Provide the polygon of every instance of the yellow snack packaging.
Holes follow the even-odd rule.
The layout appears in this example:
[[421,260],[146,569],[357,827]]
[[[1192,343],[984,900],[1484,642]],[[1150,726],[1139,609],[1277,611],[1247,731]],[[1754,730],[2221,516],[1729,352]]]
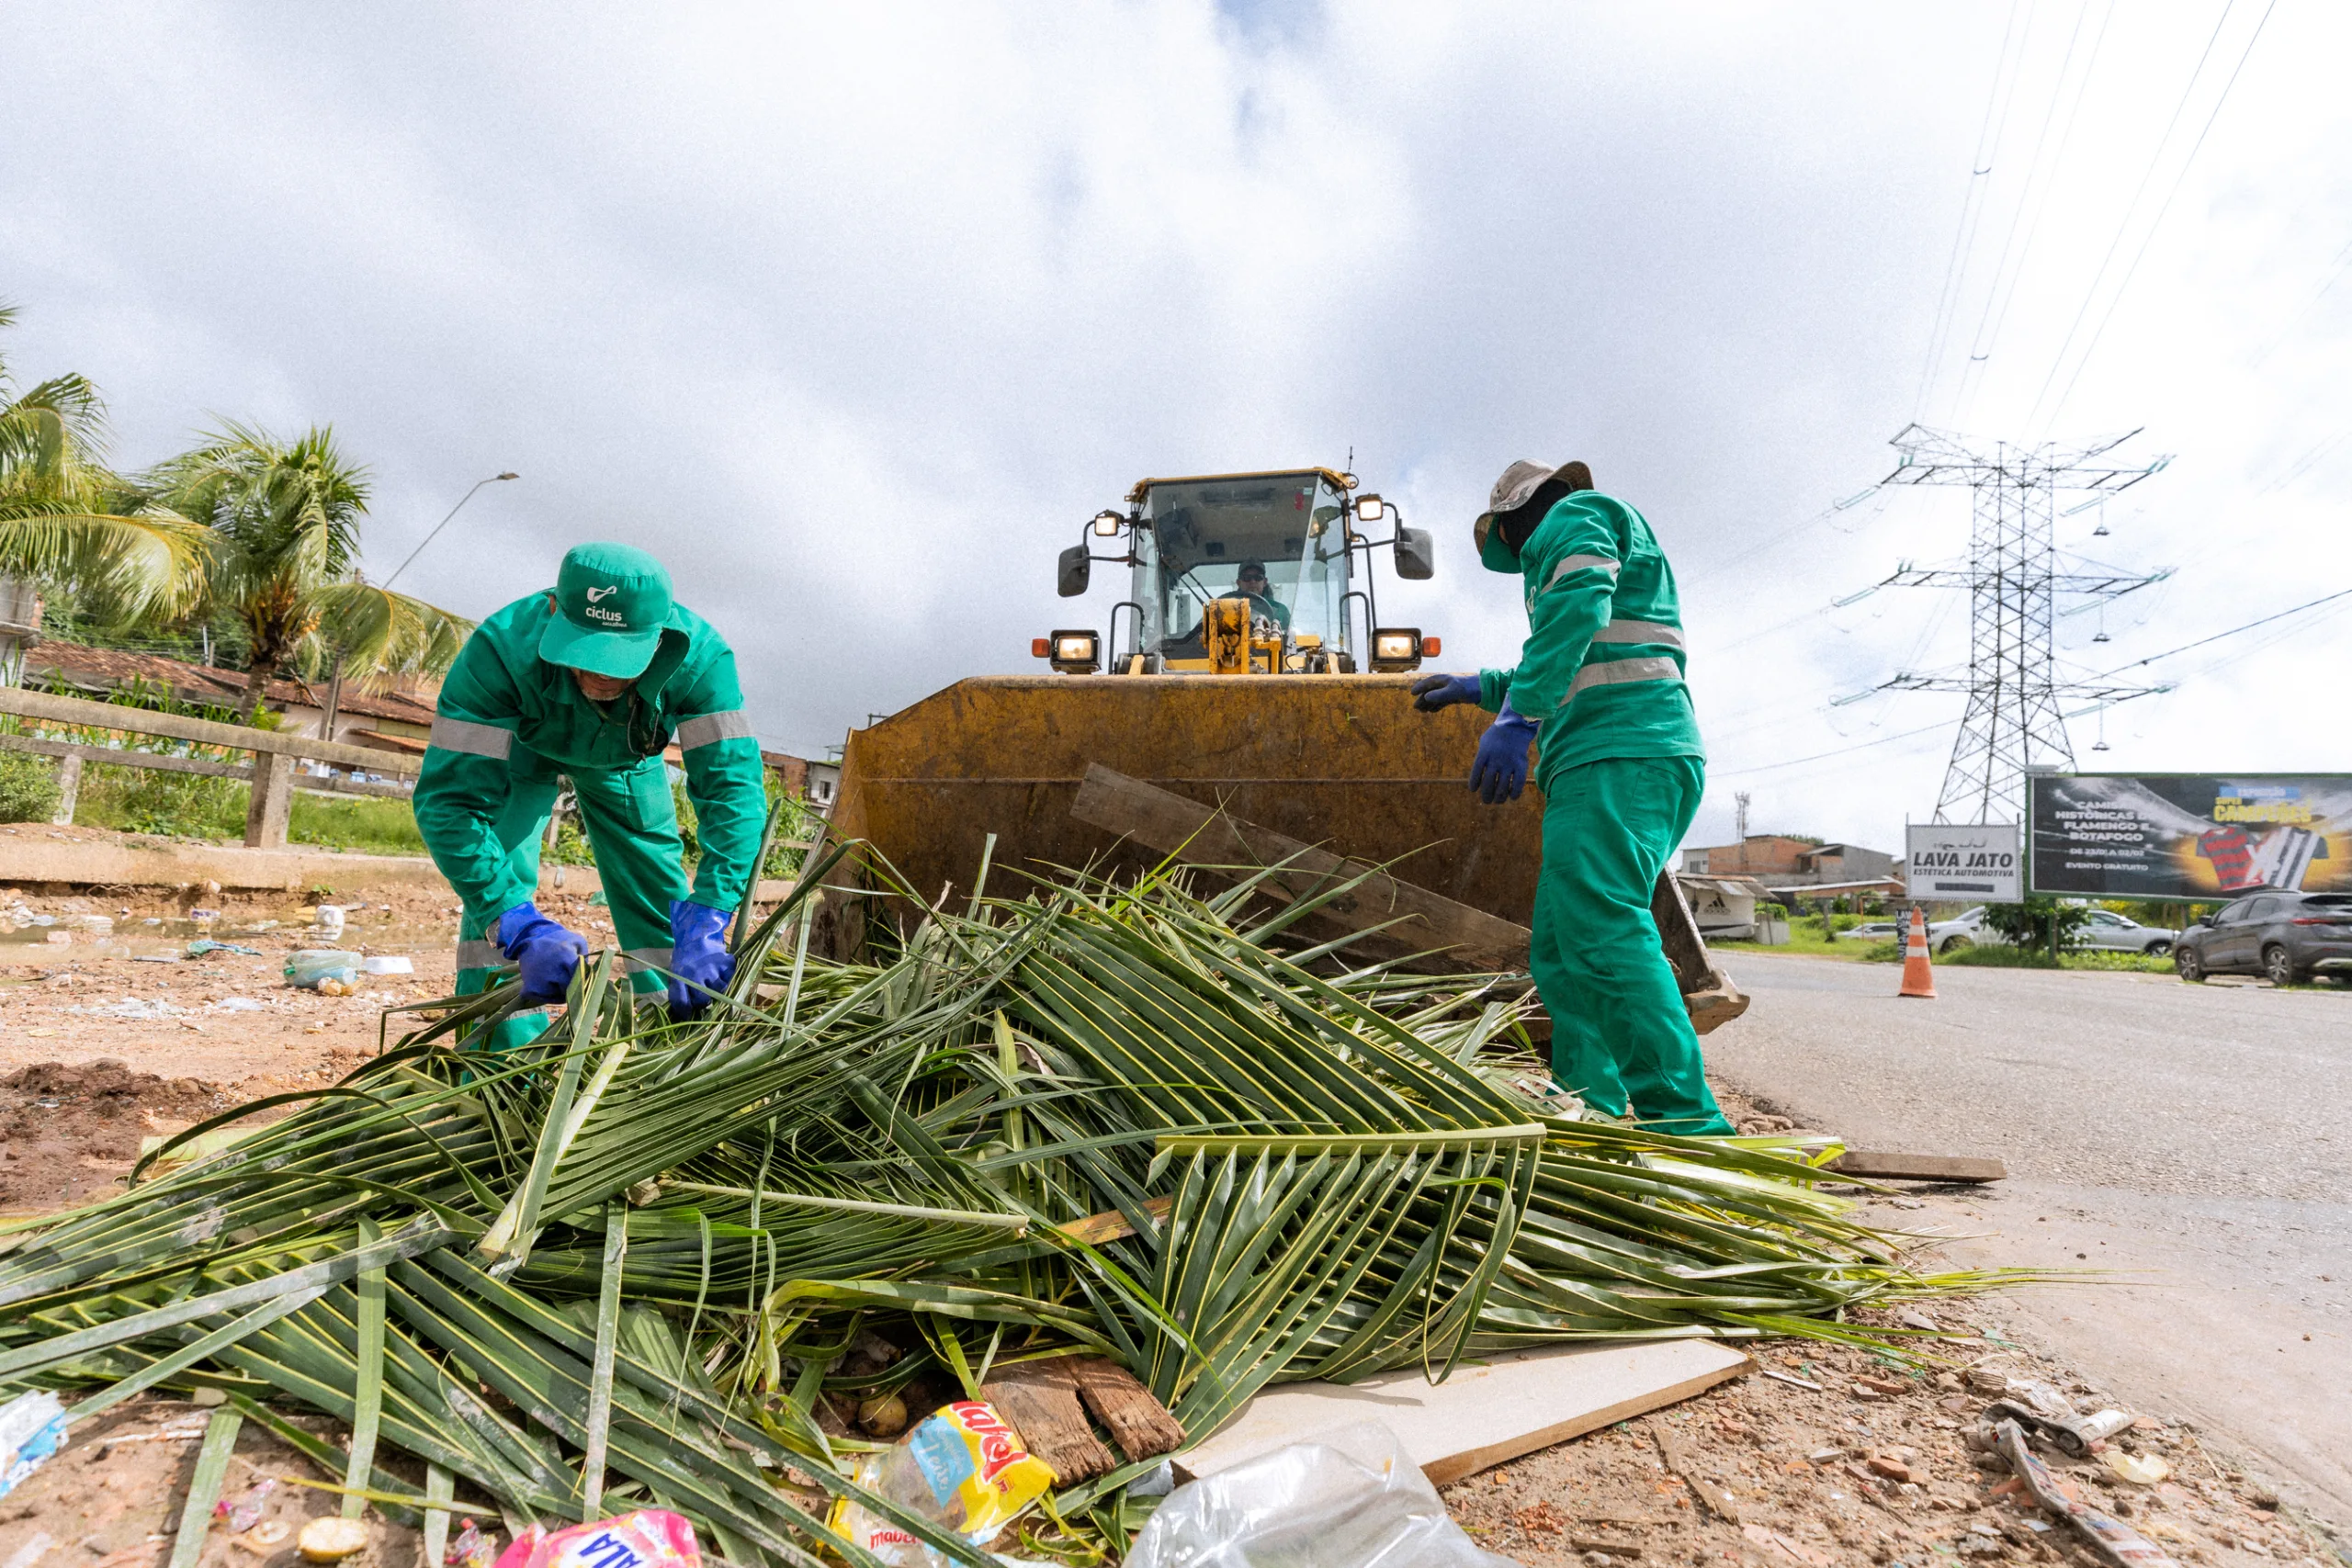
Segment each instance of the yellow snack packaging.
[[[918,1423],[888,1450],[865,1458],[854,1479],[899,1507],[978,1544],[989,1540],[1052,1487],[1056,1478],[1050,1467],[1023,1449],[1018,1433],[989,1403],[957,1400]],[[837,1499],[827,1519],[830,1529],[898,1568],[933,1568],[946,1560],[909,1533],[845,1497]]]

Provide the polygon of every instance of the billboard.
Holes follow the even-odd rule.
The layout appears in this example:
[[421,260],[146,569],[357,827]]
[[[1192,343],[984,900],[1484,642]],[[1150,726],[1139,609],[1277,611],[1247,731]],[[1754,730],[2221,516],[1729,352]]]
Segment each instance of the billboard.
[[2030,777],[2030,878],[2034,892],[2188,901],[2227,898],[2257,889],[2352,892],[2352,775],[2041,774]]
[[2019,828],[2015,823],[1974,825],[1914,824],[1906,829],[1906,896],[1915,900],[1956,900],[2016,903],[2023,897]]

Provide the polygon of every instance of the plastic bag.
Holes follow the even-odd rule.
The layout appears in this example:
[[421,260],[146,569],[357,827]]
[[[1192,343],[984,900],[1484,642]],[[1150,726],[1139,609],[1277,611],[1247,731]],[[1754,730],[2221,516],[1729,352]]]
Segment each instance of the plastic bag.
[[678,1514],[658,1509],[644,1509],[551,1532],[536,1524],[525,1529],[498,1558],[495,1568],[700,1568],[701,1559],[692,1524]]
[[362,954],[330,949],[306,949],[294,952],[286,960],[282,972],[288,985],[300,988],[321,988],[322,982],[332,981],[341,987],[350,987],[366,962]]
[[[988,1541],[1054,1484],[1052,1469],[1022,1449],[1017,1432],[988,1403],[957,1400],[916,1424],[890,1449],[864,1460],[855,1479],[910,1513],[979,1544]],[[897,1568],[925,1568],[947,1561],[902,1529],[871,1515],[848,1497],[838,1499],[828,1518],[829,1529]]]
[[0,1406],[0,1496],[4,1496],[30,1475],[39,1465],[63,1445],[66,1421],[62,1402],[54,1392],[40,1391],[24,1393]]
[[1385,1426],[1366,1423],[1345,1427],[1269,1453],[1178,1489],[1152,1514],[1125,1559],[1126,1568],[1241,1568],[1279,1563],[1283,1568],[1516,1568],[1510,1561],[1478,1548],[1448,1515],[1435,1490]]

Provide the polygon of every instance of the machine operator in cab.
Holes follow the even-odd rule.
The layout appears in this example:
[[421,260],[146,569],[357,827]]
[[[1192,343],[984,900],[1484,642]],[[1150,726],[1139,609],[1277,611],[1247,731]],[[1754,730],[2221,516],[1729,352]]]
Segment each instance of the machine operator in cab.
[[1490,806],[1518,799],[1527,780],[1530,750],[1541,739],[1536,782],[1545,799],[1531,959],[1532,974],[1552,1021],[1554,1078],[1598,1110],[1676,1134],[1732,1134],[1705,1081],[1700,1046],[1649,908],[1654,885],[1692,819],[1703,792],[1704,754],[1684,675],[1684,649],[1672,571],[1645,519],[1631,506],[1595,489],[1587,465],[1574,461],[1555,468],[1521,460],[1504,471],[1473,532],[1481,562],[1492,570],[1521,574],[1530,630],[1514,670],[1424,677],[1412,687],[1422,711],[1474,701],[1498,716],[1480,742],[1470,782]]
[[[709,624],[673,602],[669,574],[652,555],[620,544],[579,545],[563,557],[554,588],[524,597],[487,618],[466,642],[442,687],[413,803],[430,854],[461,898],[457,992],[481,993],[503,961],[519,964],[524,1005],[561,1001],[589,943],[535,908],[540,846],[562,776],[570,777],[634,989],[645,995],[665,990],[673,1019],[696,1016],[733,975],[725,930],[751,884],[767,811],[761,754],[744,711],[732,651]],[[663,750],[675,738],[696,820],[701,857],[690,887]],[[502,1049],[537,1037],[543,1016],[509,1017],[482,1045]]]
[[1291,608],[1272,596],[1266,569],[1261,561],[1248,560],[1238,569],[1236,586],[1238,594],[1249,601],[1252,616],[1271,619],[1287,634],[1292,623]]

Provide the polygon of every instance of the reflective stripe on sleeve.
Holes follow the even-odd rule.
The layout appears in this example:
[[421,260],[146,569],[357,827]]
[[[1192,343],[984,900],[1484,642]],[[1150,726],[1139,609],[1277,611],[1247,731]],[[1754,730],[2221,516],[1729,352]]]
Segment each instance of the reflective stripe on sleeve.
[[624,973],[632,975],[643,972],[650,967],[671,968],[674,959],[672,946],[660,946],[626,950],[622,953]]
[[678,724],[675,733],[677,741],[682,750],[691,750],[726,739],[750,738],[754,734],[746,714],[740,709],[690,717]]
[[1568,694],[1570,699],[1581,691],[1598,685],[1680,679],[1683,671],[1672,658],[1655,657],[1588,664],[1579,671],[1572,682]]
[[444,750],[503,761],[510,757],[514,739],[514,732],[496,726],[436,716],[431,725],[428,744]]
[[1610,622],[1591,638],[1594,643],[1660,645],[1680,649],[1685,646],[1680,627],[1671,625],[1618,618]]
[[459,970],[496,969],[507,962],[495,942],[481,939],[460,941],[457,946],[456,967]]
[[1557,562],[1550,578],[1545,584],[1546,590],[1557,584],[1563,577],[1575,570],[1586,569],[1597,569],[1613,576],[1621,570],[1621,563],[1612,558],[1589,554],[1566,556]]

